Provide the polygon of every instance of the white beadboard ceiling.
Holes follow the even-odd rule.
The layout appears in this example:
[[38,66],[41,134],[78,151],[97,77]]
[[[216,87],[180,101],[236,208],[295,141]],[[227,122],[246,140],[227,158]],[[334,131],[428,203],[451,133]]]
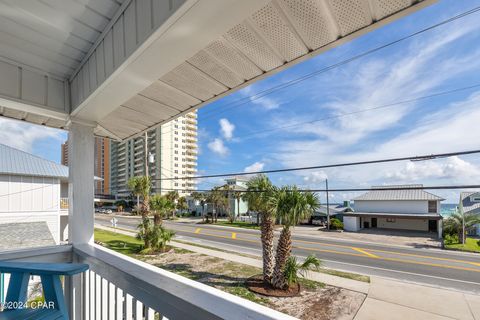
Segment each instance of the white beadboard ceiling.
[[[263,77],[348,40],[370,30],[365,28],[374,26],[389,17],[389,21],[401,16],[402,11],[416,5],[418,1],[402,0],[273,0],[227,32],[137,94],[108,115],[99,124],[122,139],[132,137],[143,131],[170,120],[181,114],[197,108]],[[119,122],[131,125],[118,126]]]
[[[434,2],[430,0],[287,0],[227,2],[222,0],[0,0],[0,72],[7,71],[16,76],[16,69],[7,64],[3,70],[2,63],[18,65],[20,75],[15,80],[19,87],[11,86],[7,93],[1,91],[6,80],[0,77],[0,115],[54,127],[64,127],[70,116],[98,124],[96,134],[121,139],[127,139],[193,110],[267,76],[343,43]],[[181,30],[169,42],[170,46],[184,48],[187,41],[196,42],[186,51],[165,57],[164,49],[162,58],[152,64],[141,52],[151,50],[157,40],[165,35],[157,30],[168,24],[166,30]],[[28,70],[43,74],[46,80],[37,77],[44,87],[31,98],[21,94]],[[107,47],[102,41],[110,37],[123,52],[120,58],[114,49],[111,57],[107,56]],[[137,36],[136,44],[129,44],[127,23],[134,21]],[[133,65],[145,74],[152,70],[159,70],[154,77],[140,77],[128,68]],[[115,90],[114,82],[122,80],[126,83],[134,83],[135,89]],[[171,13],[162,11],[165,6],[171,9],[183,8],[173,22],[168,20]],[[31,108],[17,107],[15,103],[21,99],[34,102]],[[198,32],[209,33],[216,33],[199,45]],[[13,97],[14,104],[2,105],[2,96]],[[211,12],[188,19],[188,10],[196,12]],[[141,20],[141,14],[151,18],[150,23]],[[65,94],[61,94],[62,83],[69,82],[70,86],[65,85]],[[195,30],[196,25],[206,25],[205,29]],[[202,24],[195,20],[209,19]],[[189,26],[187,21],[198,23]],[[53,92],[53,85],[60,86]],[[220,10],[221,5],[229,9]],[[235,4],[238,8],[229,10]],[[107,106],[113,100],[115,105]]]

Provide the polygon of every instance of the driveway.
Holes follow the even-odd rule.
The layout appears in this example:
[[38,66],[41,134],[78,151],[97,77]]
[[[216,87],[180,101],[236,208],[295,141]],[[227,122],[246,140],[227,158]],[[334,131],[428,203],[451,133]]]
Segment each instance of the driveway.
[[434,233],[429,234],[420,232],[410,231],[391,230],[381,229],[363,229],[358,232],[346,232],[328,231],[321,229],[317,226],[306,226],[300,225],[293,229],[292,234],[299,236],[312,236],[314,237],[344,240],[352,241],[353,240],[365,242],[394,245],[407,246],[418,248],[441,248],[441,241],[437,239]]

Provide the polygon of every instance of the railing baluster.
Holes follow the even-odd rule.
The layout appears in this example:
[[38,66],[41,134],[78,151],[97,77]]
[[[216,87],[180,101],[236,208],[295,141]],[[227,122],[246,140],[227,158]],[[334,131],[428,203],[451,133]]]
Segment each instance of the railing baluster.
[[90,308],[89,312],[90,318],[92,320],[96,319],[95,318],[95,273],[91,271],[90,270],[89,281],[89,288],[90,286],[89,295],[89,302]]
[[136,299],[135,308],[135,320],[143,320],[143,303],[137,300]]
[[95,276],[95,315],[94,319],[101,319],[101,278],[97,273]]
[[116,288],[114,284],[110,282],[108,284],[108,291],[109,294],[108,299],[108,319],[111,320],[115,320],[115,308]]
[[147,309],[146,320],[154,320],[155,316],[155,312],[152,308],[148,308],[147,306]]
[[123,291],[119,288],[117,286],[116,291],[116,319],[119,320],[123,320],[124,304],[124,302]]
[[83,296],[85,308],[84,312],[85,318],[87,320],[91,319],[90,318],[90,273],[88,270],[84,272],[83,291]]
[[101,300],[102,318],[100,319],[104,320],[108,320],[108,282],[106,279],[102,278],[101,282],[102,292]]
[[131,295],[127,294],[126,293],[125,302],[125,320],[133,320],[132,316],[133,314],[133,298]]

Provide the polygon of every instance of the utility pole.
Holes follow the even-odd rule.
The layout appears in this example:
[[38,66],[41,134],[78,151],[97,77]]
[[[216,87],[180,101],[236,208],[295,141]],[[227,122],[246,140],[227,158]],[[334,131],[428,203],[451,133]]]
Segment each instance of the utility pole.
[[329,199],[328,182],[328,177],[325,181],[326,187],[326,196],[327,214],[327,230],[330,230],[330,220],[329,203]]
[[149,176],[149,170],[148,163],[149,159],[148,148],[148,134],[146,130],[144,138],[145,142],[145,176]]

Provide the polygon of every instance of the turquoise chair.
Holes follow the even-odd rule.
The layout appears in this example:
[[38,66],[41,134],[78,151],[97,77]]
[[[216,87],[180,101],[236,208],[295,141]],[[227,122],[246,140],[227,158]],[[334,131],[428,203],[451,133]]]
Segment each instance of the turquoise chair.
[[[67,320],[69,319],[68,311],[65,303],[60,276],[71,276],[88,270],[89,266],[85,264],[61,263],[46,263],[14,262],[0,261],[0,273],[10,273],[10,279],[6,297],[3,307],[4,311],[0,313],[0,320],[54,320],[58,319]],[[44,304],[29,308],[26,307],[29,277],[34,275],[40,276],[45,300]]]

